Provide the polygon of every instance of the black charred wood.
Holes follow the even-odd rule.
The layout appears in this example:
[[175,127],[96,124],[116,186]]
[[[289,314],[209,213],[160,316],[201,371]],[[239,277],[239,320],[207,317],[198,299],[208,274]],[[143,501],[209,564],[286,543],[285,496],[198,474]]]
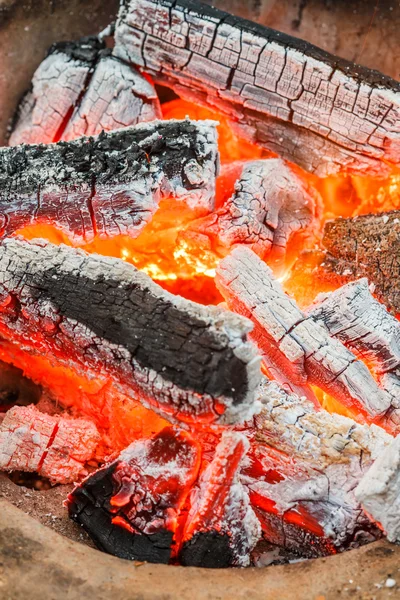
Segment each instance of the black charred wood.
[[66,246],[58,246],[38,240],[30,242],[19,239],[6,239],[0,247],[0,285],[2,301],[0,309],[3,336],[19,344],[23,350],[57,360],[83,376],[90,368],[99,377],[112,382],[127,396],[142,402],[172,421],[178,420],[188,422],[194,426],[213,422],[228,423],[247,418],[254,412],[255,391],[260,379],[259,361],[255,348],[246,339],[251,327],[250,322],[221,308],[203,306],[166,292],[151,280],[149,276],[122,260],[91,254]]
[[76,243],[90,242],[96,235],[103,238],[126,234],[135,237],[152,217],[158,206],[160,199],[172,196],[188,205],[196,213],[204,214],[213,207],[215,181],[218,165],[215,125],[209,122],[186,121],[155,121],[122,130],[52,145],[26,145],[0,149],[0,235],[6,236],[21,228],[38,223],[51,225],[61,230]]

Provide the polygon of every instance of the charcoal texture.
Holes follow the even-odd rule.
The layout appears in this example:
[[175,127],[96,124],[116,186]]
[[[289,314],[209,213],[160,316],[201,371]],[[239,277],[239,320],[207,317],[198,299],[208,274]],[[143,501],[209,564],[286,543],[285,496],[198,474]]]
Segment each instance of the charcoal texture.
[[218,164],[215,123],[184,121],[153,121],[110,133],[102,133],[97,136],[49,145],[26,145],[0,149],[0,235],[8,235],[23,227],[37,223],[50,225],[62,231],[77,243],[91,242],[97,235],[104,238],[122,234],[136,236],[151,219],[158,206],[160,199],[172,196],[185,203],[197,213],[204,214],[213,208],[215,180]]
[[382,74],[340,59],[303,41],[190,0],[128,0],[122,4],[116,26],[114,55],[138,65],[148,72],[159,82],[171,87],[181,96],[210,106],[224,113],[245,136],[316,174],[324,176],[342,170],[357,172],[385,173],[388,169],[386,162],[398,165],[400,161],[399,132],[400,84]]
[[254,393],[260,377],[258,360],[255,350],[247,340],[247,334],[251,327],[248,321],[219,308],[202,306],[165,292],[144,273],[121,260],[93,255],[65,246],[57,246],[47,243],[8,239],[0,248],[0,283],[4,297],[12,298],[11,306],[6,300],[0,320],[8,329],[11,339],[15,335],[25,350],[37,352],[37,336],[41,338],[40,352],[53,356],[83,373],[86,367],[96,369],[100,376],[109,377],[130,396],[139,394],[141,400],[168,418],[194,421],[194,425],[202,422],[239,420],[255,410]]
[[133,560],[142,560],[150,562],[167,564],[170,559],[171,552],[172,532],[168,531],[159,532],[149,535],[134,535],[122,527],[111,522],[110,506],[109,502],[115,491],[115,486],[112,479],[112,475],[116,467],[115,464],[98,471],[95,475],[88,479],[84,486],[75,490],[69,506],[69,513],[71,518],[84,527],[98,547],[104,551],[124,559]]

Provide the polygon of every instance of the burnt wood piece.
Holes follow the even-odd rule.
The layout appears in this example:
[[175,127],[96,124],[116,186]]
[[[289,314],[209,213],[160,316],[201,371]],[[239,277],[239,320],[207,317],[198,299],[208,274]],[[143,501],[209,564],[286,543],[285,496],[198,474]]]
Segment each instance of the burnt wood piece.
[[88,478],[68,496],[68,508],[70,517],[84,527],[99,548],[121,558],[159,563],[167,563],[171,560],[175,534],[178,527],[178,516],[197,477],[201,459],[201,448],[188,434],[169,427],[163,430],[153,438],[136,441],[123,451],[116,461],[104,467]]
[[388,164],[400,164],[400,84],[380,73],[343,60],[298,39],[190,0],[128,0],[122,3],[116,26],[114,55],[138,65],[151,74],[158,82],[171,87],[182,97],[214,107],[228,116],[247,138],[266,147],[312,172],[323,176],[343,170],[375,174],[387,173]]
[[364,476],[355,490],[356,497],[363,507],[366,514],[370,517],[371,521],[377,523],[384,531],[389,541],[400,543],[400,514],[399,509],[400,487],[400,436],[397,436],[389,446],[379,455],[374,463]]
[[41,240],[30,242],[20,239],[5,239],[0,247],[0,287],[2,300],[0,308],[0,332],[3,338],[10,339],[26,351],[55,359],[82,375],[89,369],[105,380],[111,379],[122,393],[141,401],[168,419],[189,422],[194,427],[213,422],[223,423],[236,422],[246,418],[257,408],[254,402],[255,391],[260,379],[260,365],[256,350],[246,337],[253,326],[248,320],[218,307],[200,305],[169,293],[153,282],[149,276],[121,260],[87,253],[64,245],[56,246]]
[[65,418],[55,415],[51,416],[39,411],[34,405],[24,407],[13,407],[6,414],[0,426],[0,470],[13,471],[35,472],[42,476],[49,478],[52,483],[71,483],[87,475],[85,464],[95,457],[97,447],[100,441],[100,436],[94,424],[89,420]]
[[351,419],[322,410],[316,412],[313,404],[304,398],[287,394],[274,382],[265,381],[259,388],[259,399],[264,406],[247,431],[250,443],[248,460],[241,472],[242,480],[249,491],[251,504],[260,520],[266,539],[308,557],[330,554],[380,537],[379,529],[370,524],[354,495],[354,488],[376,459],[391,442],[393,437],[377,426],[359,425]]
[[237,247],[218,265],[216,282],[230,309],[252,320],[254,325],[251,336],[260,349],[267,368],[271,374],[283,384],[287,384],[294,392],[306,395],[318,408],[318,403],[309,385],[317,386],[351,409],[360,419],[369,421],[380,418],[391,406],[391,396],[380,388],[365,365],[348,349],[338,340],[330,336],[325,328],[301,311],[292,298],[285,294],[280,283],[274,278],[271,270],[256,254],[246,247]]
[[53,145],[31,145],[0,149],[0,219],[1,235],[6,236],[25,226],[40,223],[50,224],[60,229],[77,244],[91,241],[96,236],[103,238],[123,234],[136,237],[157,209],[160,199],[172,196],[185,203],[196,212],[203,214],[213,208],[215,181],[218,165],[215,123],[185,121],[155,121],[122,130]]
[[272,253],[277,259],[285,255],[288,240],[295,234],[301,232],[304,236],[311,233],[311,229],[318,226],[319,198],[302,180],[289,165],[280,159],[265,159],[245,162],[239,178],[235,184],[234,194],[227,200],[223,206],[210,215],[193,223],[192,228],[210,237],[214,246],[216,244],[224,249],[229,248],[236,244],[246,244],[262,258]]
[[191,506],[183,534],[183,545],[179,560],[185,565],[214,568],[222,568],[232,566],[248,566],[250,562],[250,553],[261,537],[260,525],[250,505],[247,491],[239,480],[240,469],[249,447],[248,441],[244,435],[238,432],[225,431],[217,447],[212,461],[205,469],[191,495]]
[[391,408],[388,412],[387,417],[398,429],[400,422],[400,322],[387,311],[386,307],[372,296],[367,279],[363,278],[345,285],[317,301],[307,312],[313,319],[325,326],[331,335],[339,339],[370,366],[379,380],[381,387],[387,391],[392,397]]
[[111,56],[111,53],[97,37],[88,37],[75,42],[61,42],[53,45],[44,61],[40,64],[33,77],[30,90],[26,93],[18,108],[8,145],[48,143],[74,139],[86,135],[97,135],[103,130],[107,131],[133,125],[143,121],[150,121],[161,117],[161,111],[155,89],[136,69]]
[[328,253],[321,268],[326,272],[341,276],[346,281],[357,279],[365,276],[374,286],[374,294],[390,311],[400,314],[400,211],[393,211],[382,214],[363,215],[352,218],[342,218],[328,222],[325,226],[322,242]]

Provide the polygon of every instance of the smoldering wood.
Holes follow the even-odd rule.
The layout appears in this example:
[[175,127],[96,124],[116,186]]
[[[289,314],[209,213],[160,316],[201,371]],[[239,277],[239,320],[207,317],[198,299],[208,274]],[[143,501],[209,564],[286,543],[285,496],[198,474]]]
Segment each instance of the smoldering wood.
[[56,415],[52,416],[40,412],[35,406],[31,405],[26,407],[20,406],[11,408],[6,414],[0,426],[0,470],[12,472],[16,471],[35,472],[42,476],[49,478],[52,483],[70,483],[76,481],[89,473],[84,465],[95,457],[97,447],[100,441],[100,436],[94,424],[90,421],[83,419],[69,419]]
[[329,413],[322,409],[316,412],[313,404],[304,398],[288,394],[274,382],[264,381],[259,390],[259,398],[263,405],[261,412],[255,417],[254,424],[247,429],[251,447],[249,454],[250,464],[242,470],[242,481],[249,491],[251,503],[261,521],[264,536],[271,541],[308,557],[324,555],[380,537],[379,529],[369,523],[354,495],[354,488],[372,465],[374,461],[390,444],[393,437],[377,426],[361,425],[346,417]]
[[374,294],[388,309],[395,313],[400,313],[400,211],[392,211],[384,214],[363,215],[352,218],[336,219],[326,223],[322,242],[327,251],[326,257],[320,268],[329,275],[341,277],[344,282],[364,277],[374,285]]
[[161,117],[161,111],[155,89],[136,69],[116,59],[99,39],[95,36],[72,42],[60,42],[51,47],[47,56],[37,69],[32,79],[31,88],[25,95],[18,108],[9,142],[10,145],[47,143],[75,139],[84,135],[95,135],[101,132],[134,125],[140,122],[153,120]]
[[377,377],[381,386],[392,397],[391,408],[386,417],[398,428],[400,421],[400,323],[393,315],[388,312],[385,306],[374,298],[370,291],[368,279],[364,278],[344,285],[324,298],[319,299],[307,312],[313,319],[325,326],[331,335],[339,339],[362,359],[367,361]]
[[261,527],[250,505],[248,492],[239,479],[240,468],[249,448],[249,443],[245,436],[238,432],[224,431],[211,462],[202,473],[191,495],[191,507],[186,522],[183,535],[183,544],[180,556],[181,563],[185,565],[213,568],[236,566],[244,567],[250,565],[250,554],[261,537]]
[[380,373],[388,372],[400,365],[400,323],[394,316],[387,311],[385,305],[375,299],[371,292],[367,278],[362,278],[341,287],[325,296],[316,299],[315,303],[307,310],[307,314],[327,328],[330,334],[336,337],[366,359]]
[[200,463],[200,447],[191,439],[190,435],[167,427],[153,438],[136,441],[123,451],[116,461],[104,467],[88,478],[68,496],[68,508],[70,517],[83,526],[100,549],[129,560],[145,560],[149,562],[168,563],[172,557],[172,541],[178,525],[179,513],[197,476]]
[[323,176],[343,170],[355,173],[367,171],[376,175],[387,172],[387,163],[399,165],[399,83],[381,74],[335,57],[305,42],[221,11],[187,0],[161,2],[157,0],[130,0],[121,6],[116,26],[114,55],[138,65],[148,72],[160,83],[170,86],[182,97],[209,105],[226,114],[248,139],[262,145],[312,172]]
[[274,278],[271,270],[256,254],[246,247],[237,247],[218,264],[216,280],[217,286],[230,309],[252,320],[255,326],[251,336],[260,349],[266,366],[276,379],[297,393],[303,392],[318,408],[319,404],[309,386],[315,385],[336,398],[345,405],[351,408],[360,419],[373,420],[385,414],[391,406],[391,396],[379,387],[366,366],[348,349],[338,340],[330,336],[325,328],[301,311],[292,298],[285,294],[279,282]]
[[355,490],[356,497],[363,507],[366,514],[370,517],[373,522],[377,522],[383,529],[389,541],[394,542],[400,542],[400,513],[399,509],[400,489],[400,436],[397,436],[389,446],[379,455],[374,463],[364,476]]
[[0,195],[1,235],[6,236],[25,226],[40,223],[50,224],[60,229],[76,243],[89,242],[97,236],[104,238],[122,234],[135,237],[151,219],[161,198],[173,196],[201,215],[213,208],[215,182],[218,166],[216,132],[213,121],[179,121],[155,121],[118,131],[103,133],[98,136],[50,145],[31,145],[0,149]]
[[251,247],[259,256],[264,257],[273,253],[276,258],[284,256],[288,240],[296,233],[301,232],[305,235],[318,226],[319,214],[319,198],[300,178],[288,164],[278,158],[245,162],[240,176],[235,185],[234,193],[223,206],[192,225],[200,232],[218,241],[218,244],[227,249],[237,244],[245,244]]
[[258,408],[254,403],[255,390],[260,380],[260,363],[255,348],[248,340],[251,322],[219,307],[199,305],[164,291],[145,274],[122,260],[87,253],[64,245],[58,246],[38,240],[32,242],[13,238],[4,240],[0,248],[0,281],[2,301],[0,315],[2,337],[19,344],[22,350],[54,358],[83,376],[86,369],[95,371],[100,379],[111,379],[121,392],[143,403],[168,419],[189,423],[195,427],[205,423],[231,423],[247,418]]

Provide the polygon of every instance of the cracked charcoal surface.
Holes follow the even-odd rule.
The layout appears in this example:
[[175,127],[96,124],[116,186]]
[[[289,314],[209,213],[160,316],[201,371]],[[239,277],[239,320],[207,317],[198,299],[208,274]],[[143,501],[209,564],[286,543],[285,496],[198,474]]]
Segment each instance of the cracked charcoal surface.
[[53,45],[44,61],[40,64],[33,77],[30,90],[26,93],[17,110],[9,142],[12,146],[24,143],[33,144],[75,139],[84,135],[95,135],[100,133],[103,129],[107,131],[133,125],[161,117],[161,111],[154,87],[132,67],[111,56],[110,53],[96,37],[80,39],[76,42],[61,42]]
[[[50,356],[54,355],[80,372],[89,367],[112,379],[122,391],[141,400],[167,418],[194,421],[194,424],[213,421],[232,422],[245,418],[255,410],[254,393],[260,378],[259,360],[253,346],[246,340],[251,324],[246,320],[220,308],[202,306],[165,292],[147,276],[122,260],[88,254],[66,246],[56,246],[43,241],[29,242],[19,239],[6,239],[0,247],[0,285],[5,302],[0,317],[10,336],[18,340],[22,348],[30,352],[39,351],[31,336],[40,337],[40,352]],[[217,403],[219,412],[214,412]]]
[[0,224],[2,236],[9,235],[19,228],[38,222],[51,224],[61,229],[77,243],[89,242],[97,235],[104,237],[125,234],[136,237],[155,212],[161,198],[173,196],[202,215],[213,208],[215,179],[218,169],[216,130],[213,121],[180,121],[157,121],[97,136],[53,145],[32,145],[0,149]]
[[[255,464],[262,465],[263,472],[254,474],[251,464],[243,469],[242,480],[249,490],[252,505],[259,517],[272,526],[263,532],[271,542],[280,544],[301,553],[306,549],[310,557],[332,553],[332,545],[339,549],[356,546],[364,539],[369,541],[380,537],[379,528],[371,526],[354,495],[354,489],[376,459],[390,444],[393,438],[379,427],[357,424],[351,419],[319,409],[316,413],[314,405],[304,398],[288,394],[274,382],[265,381],[259,388],[259,398],[263,405],[261,412],[255,418],[254,428],[247,429],[251,446],[250,455]],[[323,531],[315,537],[315,526],[308,531],[285,521],[284,516],[288,510],[294,510],[301,514],[303,509]],[[277,514],[268,514],[259,498],[274,502]],[[271,480],[270,473],[279,474],[277,480]]]
[[360,418],[370,420],[382,418],[391,405],[391,396],[380,388],[365,365],[338,340],[330,336],[324,327],[305,315],[291,298],[285,294],[279,282],[275,280],[269,267],[253,252],[248,248],[238,247],[220,262],[217,271],[217,285],[230,308],[252,320],[255,326],[251,336],[259,347],[267,367],[277,380],[300,395],[306,395],[317,407],[319,404],[309,386],[316,385],[337,399],[345,405],[351,407]]
[[353,280],[362,277],[367,277],[368,281],[374,284],[374,294],[388,309],[395,313],[400,313],[400,211],[393,211],[384,214],[364,215],[352,218],[334,220],[327,223],[324,230],[323,244],[328,252],[321,268],[325,271],[342,276],[346,280]]
[[305,42],[221,11],[186,0],[162,2],[158,0],[130,0],[122,4],[116,26],[114,55],[141,66],[161,83],[171,86],[182,97],[207,104],[225,113],[247,138],[259,143],[310,171],[323,176],[342,170],[375,174],[387,172],[387,167],[381,159],[396,165],[400,162],[400,84],[381,74],[335,57]]
[[235,184],[235,192],[221,208],[199,222],[198,227],[204,234],[218,237],[219,243],[228,248],[236,244],[247,244],[260,256],[264,258],[272,252],[278,257],[284,256],[288,240],[297,232],[305,234],[313,228],[318,226],[318,197],[310,191],[290,166],[280,159],[266,159],[246,162],[239,178]]
[[314,319],[326,327],[330,334],[338,338],[348,347],[369,364],[377,377],[382,388],[390,394],[392,398],[389,418],[398,427],[400,420],[399,402],[400,384],[400,325],[398,320],[387,311],[386,307],[372,296],[367,279],[363,278],[354,282],[349,283],[323,298],[308,310],[308,314]]

